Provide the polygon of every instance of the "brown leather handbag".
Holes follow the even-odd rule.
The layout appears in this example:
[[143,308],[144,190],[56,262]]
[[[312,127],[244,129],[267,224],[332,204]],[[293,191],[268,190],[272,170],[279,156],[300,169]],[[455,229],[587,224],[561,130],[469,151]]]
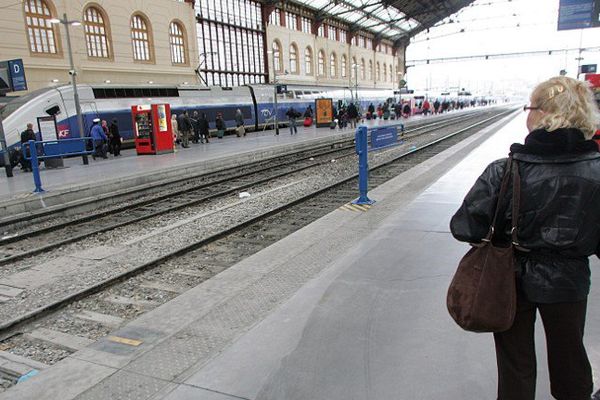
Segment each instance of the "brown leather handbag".
[[[518,246],[517,239],[517,224],[519,212],[520,194],[520,177],[516,161],[509,157],[505,169],[492,222],[487,234],[480,245],[474,245],[462,258],[448,290],[447,297],[447,307],[450,314],[457,324],[467,331],[480,332],[501,332],[507,330],[512,326],[516,311],[516,284],[514,247]],[[505,196],[512,170],[513,179],[511,244],[507,247],[499,247],[491,243],[502,200]]]

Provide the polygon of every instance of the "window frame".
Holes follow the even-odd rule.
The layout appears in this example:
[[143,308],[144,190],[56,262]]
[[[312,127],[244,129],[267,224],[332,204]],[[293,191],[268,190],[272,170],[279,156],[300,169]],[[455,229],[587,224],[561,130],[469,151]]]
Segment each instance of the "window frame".
[[[93,3],[88,3],[84,9],[82,14],[83,28],[86,47],[86,53],[89,60],[98,61],[114,61],[114,53],[109,19],[107,14],[103,8],[99,4]],[[88,22],[86,19],[87,11],[93,8],[103,20],[102,28],[104,29],[104,37],[106,40],[106,49],[108,54],[106,57],[102,56],[96,56],[90,55],[89,48],[89,34],[87,30]],[[94,32],[93,36],[101,36]],[[101,26],[96,23],[92,26]]]
[[[152,28],[149,18],[143,13],[139,11],[135,11],[135,12],[131,14],[129,21],[130,38],[132,47],[132,51],[133,59],[135,63],[151,64],[155,64],[154,43],[153,39]],[[136,48],[135,44],[136,40],[139,41],[147,41],[148,45],[147,51],[149,58],[147,59],[136,59]],[[134,32],[145,32],[140,29],[135,28],[133,25],[133,20],[137,17],[144,23],[146,28],[145,31],[147,35],[147,39],[134,38]]]
[[[171,61],[171,65],[181,67],[190,66],[190,61],[188,48],[187,31],[183,22],[178,19],[174,19],[169,22],[168,28],[169,42],[169,50]],[[180,38],[182,42],[181,44],[175,44],[181,48],[181,54],[184,58],[184,62],[175,62],[173,58],[173,48],[174,44],[172,40],[174,38]],[[171,29],[174,24],[180,30],[181,36],[174,36]]]
[[[62,58],[63,56],[62,46],[60,34],[59,24],[53,24],[47,21],[53,18],[58,18],[56,9],[51,0],[26,0],[22,3],[25,29],[25,34],[27,38],[29,54],[35,57],[43,57]],[[42,30],[47,33],[45,35],[48,39],[48,32],[52,32],[52,36],[55,52],[36,51],[37,45],[35,29],[40,32],[39,36],[40,40],[42,36]],[[31,6],[32,1],[35,5],[36,11],[38,2],[48,10],[49,15],[27,12],[27,5]],[[28,22],[28,18],[39,20],[41,18],[47,22],[45,28],[40,25],[30,25]],[[50,43],[48,43],[48,48],[50,48]]]
[[[292,74],[296,75],[300,74],[300,70],[298,53],[298,47],[296,43],[292,42],[289,47],[289,66],[290,70],[289,73]],[[294,55],[293,57],[291,56]]]

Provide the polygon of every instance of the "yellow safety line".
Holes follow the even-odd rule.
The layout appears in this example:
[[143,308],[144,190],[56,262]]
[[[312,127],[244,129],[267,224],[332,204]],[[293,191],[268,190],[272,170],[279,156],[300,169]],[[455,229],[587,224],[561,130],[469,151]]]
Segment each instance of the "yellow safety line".
[[136,346],[136,347],[143,343],[143,341],[141,340],[132,339],[115,336],[110,336],[109,335],[108,340],[118,343],[132,346]]

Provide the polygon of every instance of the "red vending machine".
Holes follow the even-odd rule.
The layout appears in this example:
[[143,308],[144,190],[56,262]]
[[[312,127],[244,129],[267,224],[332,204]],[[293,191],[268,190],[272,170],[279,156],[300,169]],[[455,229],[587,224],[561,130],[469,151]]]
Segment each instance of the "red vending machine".
[[136,105],[131,108],[132,112],[133,126],[136,150],[138,155],[145,154],[160,154],[173,152],[173,138],[171,122],[170,104],[152,104],[150,105]]

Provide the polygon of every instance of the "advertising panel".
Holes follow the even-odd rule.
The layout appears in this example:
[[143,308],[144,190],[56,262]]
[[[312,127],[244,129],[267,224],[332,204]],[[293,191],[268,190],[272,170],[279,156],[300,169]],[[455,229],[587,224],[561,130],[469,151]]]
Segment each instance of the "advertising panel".
[[333,120],[333,102],[331,98],[327,99],[315,99],[316,124],[317,127],[325,127],[329,126]]
[[158,122],[159,130],[160,132],[164,132],[168,130],[167,123],[166,113],[166,109],[164,104],[159,104],[161,105],[157,105],[158,117]]

